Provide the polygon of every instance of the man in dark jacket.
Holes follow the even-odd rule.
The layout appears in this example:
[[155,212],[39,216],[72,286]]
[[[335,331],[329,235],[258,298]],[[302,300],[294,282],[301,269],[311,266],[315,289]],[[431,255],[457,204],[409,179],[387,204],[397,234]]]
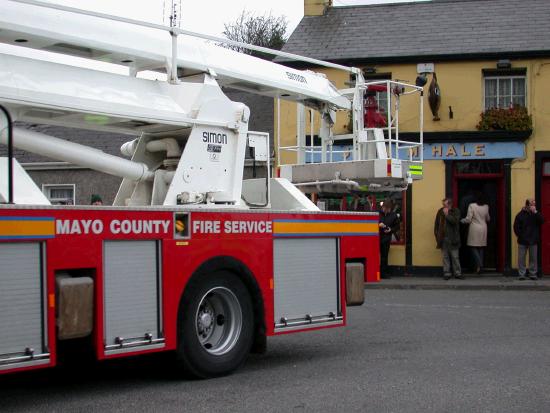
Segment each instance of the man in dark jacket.
[[446,198],[442,200],[442,207],[437,212],[434,225],[434,233],[438,249],[441,249],[442,253],[444,279],[447,280],[451,278],[451,265],[455,277],[459,279],[463,279],[459,258],[460,238],[460,209],[452,207],[452,199]]
[[529,279],[537,280],[537,247],[540,240],[540,228],[544,221],[543,216],[536,210],[536,203],[534,199],[527,199],[524,206],[520,212],[516,215],[514,223],[514,232],[517,236],[518,248],[518,264],[519,280],[524,280],[526,273],[526,258],[527,250],[529,253]]
[[392,235],[396,233],[399,229],[399,218],[396,212],[393,211],[393,203],[389,198],[383,201],[381,210],[379,212],[379,228],[380,250],[380,268],[381,278],[390,278],[388,271],[388,259],[389,251],[392,239]]

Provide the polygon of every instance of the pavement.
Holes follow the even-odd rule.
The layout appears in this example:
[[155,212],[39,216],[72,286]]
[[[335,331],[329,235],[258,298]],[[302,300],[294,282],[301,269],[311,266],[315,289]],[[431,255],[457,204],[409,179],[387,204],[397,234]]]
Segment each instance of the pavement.
[[83,364],[77,363],[54,368],[0,376],[0,412],[5,413],[132,413],[149,412],[172,413],[243,413],[442,413],[482,412],[487,413],[550,413],[550,304],[548,293],[532,291],[386,290],[371,290],[363,306],[347,307],[347,327],[322,329],[310,332],[269,337],[267,354],[251,354],[245,365],[232,375],[210,380],[183,380],[174,366],[174,354],[162,353]]
[[383,279],[378,282],[365,284],[365,289],[406,289],[429,290],[515,290],[538,291],[550,291],[550,277],[546,276],[535,280],[520,280],[516,277],[495,274],[485,275],[469,275],[465,274],[465,279],[455,279],[445,280],[441,277],[431,276],[397,276],[387,279]]

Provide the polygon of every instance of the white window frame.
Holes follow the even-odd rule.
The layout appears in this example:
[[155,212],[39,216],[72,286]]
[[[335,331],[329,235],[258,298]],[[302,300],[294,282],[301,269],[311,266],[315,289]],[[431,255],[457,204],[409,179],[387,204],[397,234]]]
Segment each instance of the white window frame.
[[[527,97],[527,79],[525,75],[497,75],[493,76],[483,76],[483,89],[484,93],[483,100],[483,104],[484,110],[491,109],[486,106],[487,97],[486,80],[497,80],[496,93],[496,98],[497,106],[494,108],[500,108],[498,105],[500,100],[499,89],[499,82],[505,80],[510,82],[510,97],[512,102],[514,95],[519,95],[516,93],[514,93],[513,87],[515,79],[524,79],[524,95],[523,93],[526,109],[528,104]],[[502,109],[506,109],[506,107]]]
[[54,189],[68,189],[68,188],[72,190],[72,199],[69,199],[73,202],[69,205],[75,205],[76,185],[74,184],[42,184],[42,191],[44,194],[50,201],[52,205],[56,205],[58,201],[59,202],[65,201],[66,199],[51,198],[51,190]]

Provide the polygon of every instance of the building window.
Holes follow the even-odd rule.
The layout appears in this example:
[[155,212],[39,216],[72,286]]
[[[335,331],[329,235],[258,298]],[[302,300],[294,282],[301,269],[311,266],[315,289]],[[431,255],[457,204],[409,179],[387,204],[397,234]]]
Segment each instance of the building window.
[[69,184],[57,185],[43,184],[42,187],[42,191],[45,195],[50,201],[52,205],[75,205],[75,184]]
[[544,161],[543,166],[543,176],[550,176],[550,161]]
[[[388,95],[387,91],[385,92],[376,92],[376,99],[380,113],[388,113]],[[364,75],[366,83],[373,82],[377,82],[391,80],[391,73],[369,74],[365,73]]]
[[[388,95],[387,91],[382,91],[384,92],[376,92],[375,98],[378,105],[378,110],[380,113],[387,114],[388,110]],[[370,80],[370,79],[366,81],[369,82],[385,81],[385,79],[374,79]]]
[[521,75],[519,76],[487,76],[484,78],[485,100],[485,109],[498,108],[509,108],[513,106],[519,106],[526,107],[526,77]]
[[378,212],[381,208],[381,203],[388,198],[392,200],[394,204],[394,210],[398,215],[400,224],[399,229],[392,237],[392,244],[405,244],[406,238],[406,191],[400,192],[378,192],[372,193],[356,192],[346,195],[340,195],[319,193],[317,203],[321,210],[332,211],[372,212]]
[[501,175],[503,172],[503,166],[502,161],[458,161],[454,162],[455,174],[461,175],[466,174],[497,174]]

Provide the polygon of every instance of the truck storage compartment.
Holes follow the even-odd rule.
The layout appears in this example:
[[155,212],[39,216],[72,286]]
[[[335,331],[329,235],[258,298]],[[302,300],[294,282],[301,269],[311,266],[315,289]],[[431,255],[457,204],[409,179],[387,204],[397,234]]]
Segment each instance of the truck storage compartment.
[[46,340],[45,327],[44,274],[42,261],[42,244],[38,242],[22,242],[20,243],[0,243],[0,366],[0,370],[37,364],[46,364],[49,360]]
[[94,283],[92,278],[87,276],[75,277],[71,277],[67,272],[56,273],[57,331],[57,335],[58,339],[62,340],[85,337],[89,335],[93,331],[94,289]]
[[357,262],[346,262],[346,306],[358,306],[364,304],[364,285],[365,267],[363,263]]
[[299,328],[316,327],[322,324],[342,322],[340,297],[339,260],[338,240],[334,238],[282,238],[274,240],[274,302],[275,326],[276,330]]
[[104,241],[104,337],[106,354],[110,354],[135,350],[139,346],[151,346],[158,347],[163,345],[161,311],[160,261],[159,246],[158,241]]

